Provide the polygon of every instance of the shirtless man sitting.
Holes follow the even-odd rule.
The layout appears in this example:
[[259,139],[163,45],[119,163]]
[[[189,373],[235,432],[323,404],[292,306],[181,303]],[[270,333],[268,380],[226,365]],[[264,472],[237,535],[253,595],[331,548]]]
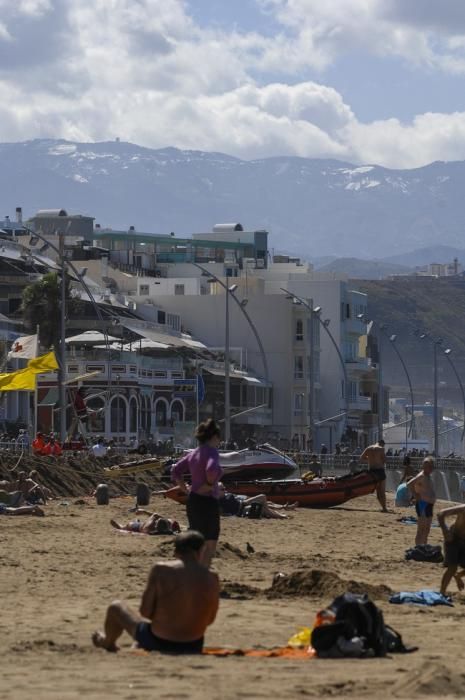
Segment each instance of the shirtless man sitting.
[[382,508],[382,512],[388,512],[386,504],[386,475],[385,466],[386,458],[384,448],[385,444],[384,440],[379,439],[378,442],[366,448],[360,457],[360,461],[364,461],[368,462],[368,470],[374,474],[379,479],[376,483],[376,494],[379,502]]
[[415,545],[422,545],[427,543],[432,521],[433,513],[433,509],[436,498],[434,486],[431,476],[434,469],[434,461],[432,457],[426,457],[423,462],[422,469],[419,474],[407,482],[408,489],[414,492],[417,518],[417,532],[415,540]]
[[[447,588],[452,578],[455,578],[459,590],[464,590],[464,583],[462,579],[465,575],[465,505],[460,505],[441,510],[438,514],[438,521],[444,537],[444,553],[445,557],[444,564],[446,568],[442,578],[440,592],[444,595],[446,595]],[[448,527],[445,522],[445,518],[456,515],[455,523]],[[461,571],[457,572],[459,566]]]
[[123,525],[114,520],[110,520],[111,525],[116,529],[125,531],[134,532],[152,535],[153,534],[173,534],[181,532],[179,524],[176,520],[165,518],[156,513],[153,513],[144,509],[137,508],[135,512],[138,515],[142,514],[150,516],[144,521],[138,519],[129,522]]
[[108,607],[104,624],[104,632],[95,632],[92,637],[94,645],[112,652],[118,651],[117,641],[124,630],[135,640],[139,648],[173,654],[193,654],[202,652],[205,629],[215,621],[219,603],[219,580],[216,574],[212,573],[200,563],[205,540],[199,532],[189,531],[177,536],[175,540],[175,552],[176,560],[159,562],[152,568],[140,605],[140,615],[119,601],[115,601]]

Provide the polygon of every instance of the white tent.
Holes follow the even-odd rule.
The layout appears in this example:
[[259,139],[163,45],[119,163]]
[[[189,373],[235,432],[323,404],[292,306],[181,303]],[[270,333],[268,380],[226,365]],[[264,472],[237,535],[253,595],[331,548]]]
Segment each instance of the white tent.
[[92,345],[102,344],[109,343],[117,342],[120,340],[118,338],[108,335],[107,336],[103,333],[99,331],[92,330],[90,331],[86,331],[80,334],[66,338],[64,343],[68,344],[85,345],[85,344]]

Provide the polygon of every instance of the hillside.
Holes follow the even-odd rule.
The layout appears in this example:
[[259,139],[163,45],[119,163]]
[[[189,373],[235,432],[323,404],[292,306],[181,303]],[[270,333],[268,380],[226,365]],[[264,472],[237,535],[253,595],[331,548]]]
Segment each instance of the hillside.
[[405,265],[373,260],[363,260],[355,258],[338,258],[317,268],[319,272],[327,272],[342,273],[347,275],[352,278],[356,278],[370,280],[382,279],[390,275],[405,274],[413,270]]
[[[368,316],[386,325],[386,335],[397,334],[396,344],[406,364],[414,386],[415,397],[432,400],[433,355],[432,344],[427,340],[421,340],[413,334],[415,329],[428,333],[431,339],[443,338],[438,355],[438,368],[440,387],[440,399],[452,400],[459,405],[463,405],[457,381],[443,352],[447,347],[453,350],[451,357],[464,384],[465,375],[465,279],[459,278],[400,278],[393,280],[366,281],[354,280],[354,286],[368,294]],[[385,381],[390,384],[395,395],[397,389],[402,388],[405,396],[406,381],[401,365],[385,336],[383,343],[383,365]]]

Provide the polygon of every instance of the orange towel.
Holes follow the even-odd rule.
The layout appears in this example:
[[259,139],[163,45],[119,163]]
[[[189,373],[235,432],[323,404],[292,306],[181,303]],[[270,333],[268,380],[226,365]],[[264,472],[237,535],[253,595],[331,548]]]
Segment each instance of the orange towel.
[[296,649],[289,647],[278,647],[270,649],[234,649],[210,647],[205,647],[203,650],[203,654],[221,657],[232,656],[241,656],[267,658],[271,658],[280,657],[298,659],[308,659],[313,657],[315,655],[306,649]]

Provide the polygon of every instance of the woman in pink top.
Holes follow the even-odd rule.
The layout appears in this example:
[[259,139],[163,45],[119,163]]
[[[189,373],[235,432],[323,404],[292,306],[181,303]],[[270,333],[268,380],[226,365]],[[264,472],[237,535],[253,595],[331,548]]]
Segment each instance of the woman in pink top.
[[[188,497],[186,509],[190,530],[196,530],[204,536],[205,543],[201,561],[208,568],[215,553],[220,531],[219,490],[218,484],[222,475],[219,459],[218,447],[220,442],[220,430],[213,419],[208,419],[197,426],[195,436],[199,443],[198,447],[190,452],[173,466],[171,473],[172,479]],[[190,471],[191,481],[191,486],[189,490],[183,476]]]

